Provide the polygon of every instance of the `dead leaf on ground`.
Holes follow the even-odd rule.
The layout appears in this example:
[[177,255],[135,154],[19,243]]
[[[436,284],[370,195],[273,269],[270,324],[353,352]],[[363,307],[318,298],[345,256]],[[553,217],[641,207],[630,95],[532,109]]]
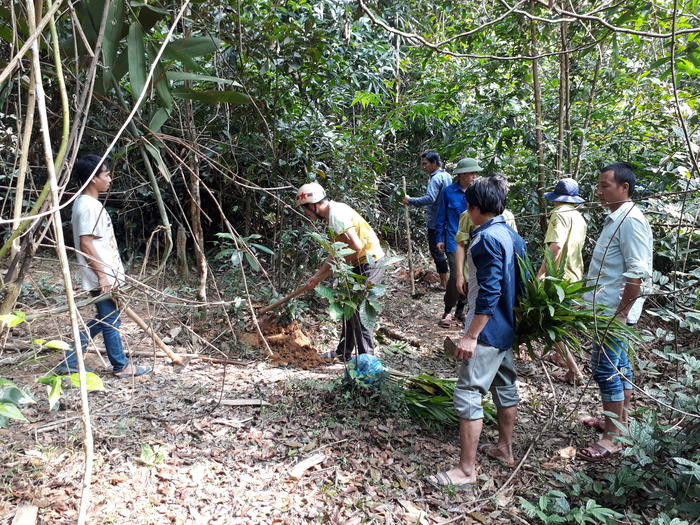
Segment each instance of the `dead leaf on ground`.
[[563,448],[558,451],[559,456],[563,458],[571,459],[575,457],[576,455],[576,448],[572,446],[568,446]]

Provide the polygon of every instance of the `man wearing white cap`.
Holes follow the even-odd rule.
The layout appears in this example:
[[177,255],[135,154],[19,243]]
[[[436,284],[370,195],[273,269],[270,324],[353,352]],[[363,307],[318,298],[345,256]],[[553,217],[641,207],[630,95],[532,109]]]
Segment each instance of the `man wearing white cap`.
[[[370,286],[381,284],[384,269],[379,262],[384,256],[384,252],[374,231],[364,218],[347,204],[330,200],[321,184],[314,182],[301,186],[297,193],[297,205],[301,206],[310,219],[326,221],[334,237],[334,242],[344,242],[354,252],[344,257],[345,262],[353,266],[353,273],[367,277],[367,282]],[[323,357],[329,359],[339,358],[346,361],[351,358],[355,347],[358,354],[366,353],[372,355],[374,351],[373,334],[363,323],[358,309],[350,319],[343,319],[341,338],[336,349],[325,353]],[[326,260],[315,274],[306,282],[305,289],[312,290],[332,273],[330,260]]]

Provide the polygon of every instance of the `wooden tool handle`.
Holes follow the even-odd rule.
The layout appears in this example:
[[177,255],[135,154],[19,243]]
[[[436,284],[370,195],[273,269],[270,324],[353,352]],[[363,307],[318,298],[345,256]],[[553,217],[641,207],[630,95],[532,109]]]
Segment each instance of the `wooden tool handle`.
[[[408,249],[408,255],[409,275],[411,287],[411,295],[415,297],[415,283],[413,266],[412,257],[412,247],[410,225],[410,216],[407,202],[404,207],[404,216],[407,235]],[[404,195],[406,195],[406,181],[405,177],[402,177]]]
[[178,365],[183,364],[183,358],[171,350],[145,322],[144,320],[129,307],[123,306],[122,309],[156,344],[171,360],[173,363]]
[[301,286],[283,298],[265,307],[261,308],[258,312],[258,314],[263,314],[282,305],[292,299],[296,297],[306,291],[305,286]]

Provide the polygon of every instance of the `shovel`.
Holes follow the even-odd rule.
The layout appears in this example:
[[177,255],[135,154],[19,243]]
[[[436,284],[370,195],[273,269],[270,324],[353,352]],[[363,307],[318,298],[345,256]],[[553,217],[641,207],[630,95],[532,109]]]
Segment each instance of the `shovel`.
[[453,340],[449,337],[445,337],[445,338],[443,342],[443,349],[446,355],[451,356],[449,357],[454,357],[454,356],[456,349],[456,345]]
[[171,350],[137,313],[123,303],[117,294],[114,291],[112,296],[119,308],[140,327],[169,358],[172,361],[174,372],[179,373],[187,366],[191,359],[191,356],[185,357],[179,355]]
[[262,308],[258,311],[258,315],[261,315],[284,304],[290,300],[305,292],[306,290],[305,286],[301,286],[283,298],[269,305]]

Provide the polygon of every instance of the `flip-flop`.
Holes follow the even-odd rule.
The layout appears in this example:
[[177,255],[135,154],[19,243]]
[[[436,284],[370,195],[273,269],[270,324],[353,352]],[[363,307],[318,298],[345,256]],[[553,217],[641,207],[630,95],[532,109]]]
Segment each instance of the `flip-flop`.
[[502,457],[495,455],[491,452],[493,448],[496,448],[496,446],[492,444],[488,443],[480,443],[477,448],[477,450],[490,458],[495,460],[506,466],[510,467],[514,467],[516,463],[514,460],[510,462]]
[[604,426],[604,422],[592,416],[587,416],[589,417],[584,417],[579,419],[579,423],[587,427],[594,429],[598,432],[604,432],[605,428]]
[[594,444],[582,449],[577,450],[576,458],[579,459],[590,462],[597,463],[609,460],[614,455],[620,451],[613,451],[609,450],[598,443],[594,443]]
[[449,328],[452,326],[453,322],[453,318],[451,314],[447,314],[437,323],[439,327],[445,328]]
[[152,367],[146,366],[142,366],[134,365],[134,371],[131,373],[113,372],[114,377],[121,379],[130,378],[147,374],[152,371]]
[[457,484],[453,483],[447,472],[437,473],[437,474],[424,477],[424,481],[428,483],[434,487],[439,489],[450,488],[461,489],[469,487],[473,485],[473,483],[469,483]]

